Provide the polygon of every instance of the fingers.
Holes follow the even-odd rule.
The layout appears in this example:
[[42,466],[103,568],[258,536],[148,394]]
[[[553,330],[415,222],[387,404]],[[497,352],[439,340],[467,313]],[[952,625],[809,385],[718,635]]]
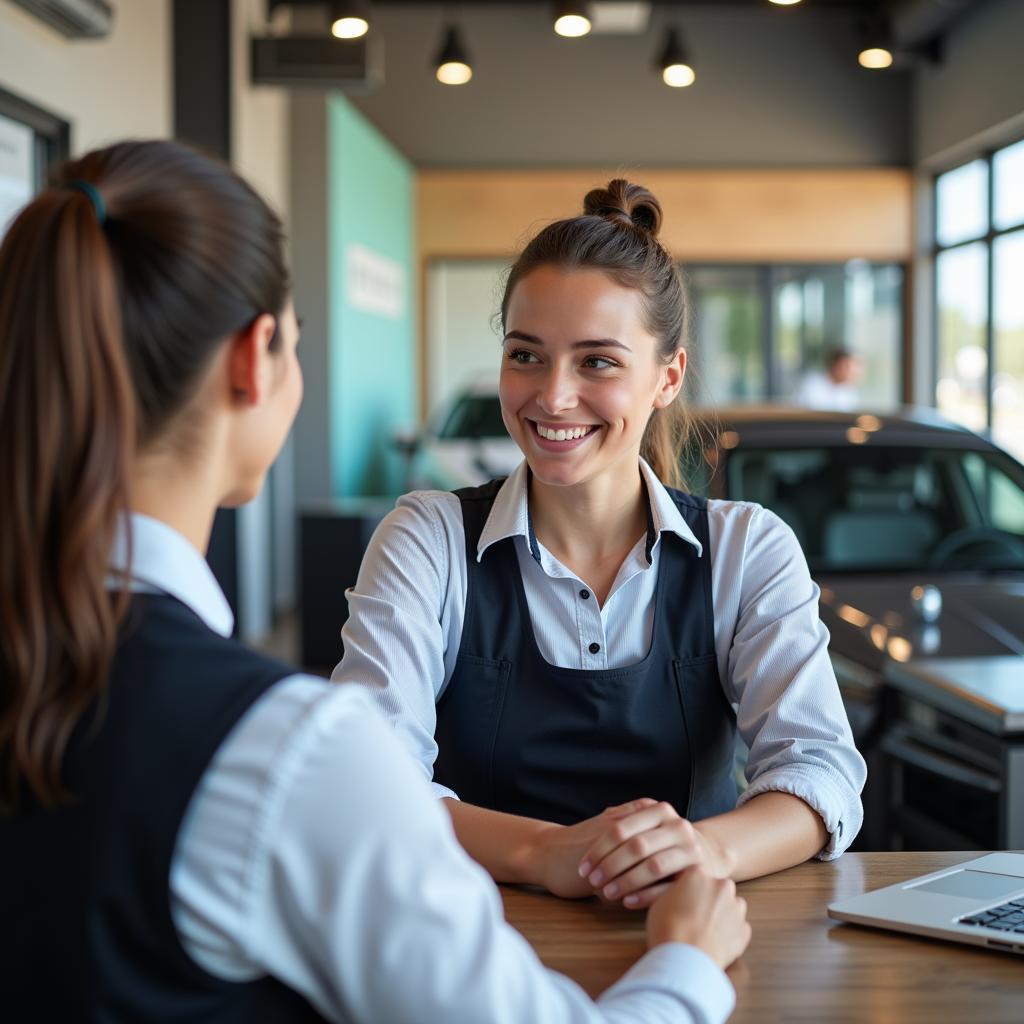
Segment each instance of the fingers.
[[669,846],[679,846],[694,853],[686,863],[692,863],[699,859],[700,847],[691,824],[680,817],[673,807],[664,801],[615,820],[595,841],[581,859],[579,871],[582,876],[587,876],[596,889],[646,858]]
[[699,862],[699,852],[693,847],[673,844],[671,836],[662,835],[660,831],[649,834],[650,839],[665,844],[645,857],[634,857],[627,844],[604,861],[607,868],[600,867],[589,876],[592,885],[594,876],[604,871],[615,872],[618,865],[614,863],[619,855],[629,856],[634,865],[627,870],[604,876],[611,879],[602,886],[601,893],[608,899],[622,898],[659,882],[672,879],[681,871],[693,866]]
[[645,800],[631,802],[644,805],[631,812],[617,815],[618,808],[613,808],[606,812],[615,822],[600,835],[583,856],[579,868],[581,876],[589,875],[597,864],[616,848],[639,833],[655,828],[664,822],[673,818],[678,819],[678,815],[669,803]]
[[614,819],[628,815],[640,810],[656,805],[657,801],[651,798],[640,798],[620,805],[609,807],[603,812],[601,816]]
[[659,883],[629,894],[622,901],[623,905],[630,909],[642,910],[649,907],[664,893],[672,887],[672,880]]
[[695,946],[702,950],[724,969],[740,956],[750,940],[751,930],[746,918],[746,901],[737,896],[735,883],[731,879],[714,877],[703,867],[697,866],[682,870],[675,881],[669,885],[662,883],[636,893],[635,904],[648,903],[650,907],[646,922],[649,944],[654,945],[670,941],[681,942]]

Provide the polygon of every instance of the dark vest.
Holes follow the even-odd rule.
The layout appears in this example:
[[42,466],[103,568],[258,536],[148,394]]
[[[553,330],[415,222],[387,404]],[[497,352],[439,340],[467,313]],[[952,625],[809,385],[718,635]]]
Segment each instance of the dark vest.
[[674,491],[669,493],[704,550],[701,559],[692,545],[670,532],[662,533],[651,647],[645,658],[631,667],[598,671],[554,667],[542,657],[535,638],[513,538],[493,543],[477,562],[477,545],[502,479],[480,487],[458,491],[465,528],[468,591],[461,643],[453,675],[437,706],[435,779],[471,804],[567,825],[595,815],[609,806],[645,796],[670,802],[681,815],[695,820],[733,809],[738,795],[733,770],[736,718],[720,684],[715,646],[706,499]]
[[16,816],[0,818],[0,1011],[4,1021],[117,1022],[281,1022],[322,1020],[303,999],[272,978],[238,984],[217,979],[199,967],[181,946],[170,914],[169,875],[176,838],[191,797],[219,746],[246,711],[271,685],[295,671],[215,634],[187,607],[169,596],[139,595],[133,603],[113,666],[105,706],[91,708],[73,735],[64,764],[64,778],[75,799],[55,809],[44,809],[26,796]]

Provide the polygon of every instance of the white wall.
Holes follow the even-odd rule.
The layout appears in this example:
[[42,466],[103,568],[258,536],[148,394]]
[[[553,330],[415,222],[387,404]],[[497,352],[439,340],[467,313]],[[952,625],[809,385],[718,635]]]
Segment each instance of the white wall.
[[504,273],[509,261],[445,261],[432,263],[427,271],[427,348],[429,392],[427,414],[432,415],[459,387],[478,380],[498,378],[502,353],[499,336],[492,327],[492,317],[499,310]]
[[160,137],[172,134],[171,0],[118,0],[112,35],[100,41],[70,40],[10,3],[0,3],[0,87],[70,122],[72,153],[78,153],[130,136]]

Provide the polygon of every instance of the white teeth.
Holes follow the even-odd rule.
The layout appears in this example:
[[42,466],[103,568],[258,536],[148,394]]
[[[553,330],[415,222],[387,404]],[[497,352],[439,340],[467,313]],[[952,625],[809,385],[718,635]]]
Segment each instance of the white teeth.
[[580,427],[568,429],[555,429],[549,428],[537,423],[537,429],[539,434],[546,439],[556,441],[562,441],[578,439],[586,435],[590,429],[589,427]]

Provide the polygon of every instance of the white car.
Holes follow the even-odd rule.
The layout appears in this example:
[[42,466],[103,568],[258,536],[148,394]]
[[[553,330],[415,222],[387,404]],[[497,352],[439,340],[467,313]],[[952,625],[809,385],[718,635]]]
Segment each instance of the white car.
[[462,487],[479,485],[493,478],[508,475],[522,460],[522,452],[509,436],[502,420],[497,385],[492,381],[480,381],[460,390],[432,416],[426,428],[418,434],[396,437],[396,443],[408,459],[407,488],[451,490]]

